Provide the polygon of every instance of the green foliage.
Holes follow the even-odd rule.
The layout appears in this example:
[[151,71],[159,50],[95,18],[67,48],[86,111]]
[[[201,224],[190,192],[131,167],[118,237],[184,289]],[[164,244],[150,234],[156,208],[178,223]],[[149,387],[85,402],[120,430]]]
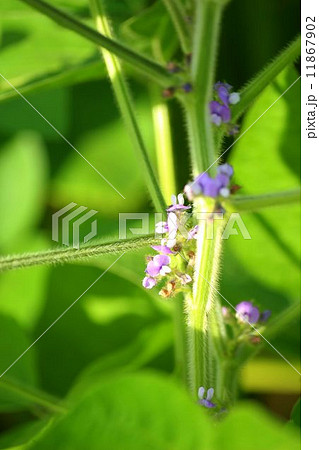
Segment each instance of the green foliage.
[[93,386],[83,394],[74,399],[70,412],[63,417],[57,419],[47,431],[30,448],[35,449],[52,449],[56,450],[75,447],[78,449],[93,448],[98,450],[106,447],[127,450],[139,448],[156,449],[170,448],[179,449],[191,449],[196,448],[200,450],[215,448],[226,450],[242,450],[250,448],[282,450],[299,449],[298,436],[294,429],[285,429],[260,408],[253,405],[240,405],[222,424],[214,423],[206,416],[205,411],[192,402],[184,391],[169,379],[150,373],[136,375],[124,375],[104,380]]

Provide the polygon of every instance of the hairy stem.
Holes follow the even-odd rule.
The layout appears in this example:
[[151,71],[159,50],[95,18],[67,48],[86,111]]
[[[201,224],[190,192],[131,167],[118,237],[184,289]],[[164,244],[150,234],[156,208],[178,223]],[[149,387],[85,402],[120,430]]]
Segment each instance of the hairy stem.
[[233,119],[235,122],[251,103],[268,85],[288,64],[292,63],[300,56],[301,50],[301,39],[299,35],[295,40],[291,43],[270,63],[253,78],[241,92],[241,101],[232,108],[232,113]]
[[183,6],[179,0],[163,0],[163,1],[169,13],[176,30],[182,49],[185,54],[189,54],[191,50],[190,43],[190,31],[188,28],[186,20],[186,14]]
[[196,207],[199,221],[194,279],[193,295],[189,300],[187,307],[188,323],[189,372],[189,381],[192,392],[195,396],[200,386],[213,387],[218,371],[213,365],[223,354],[223,342],[224,336],[222,319],[218,313],[219,307],[219,300],[217,295],[218,277],[221,247],[221,238],[224,221],[216,217],[212,220],[213,205],[209,200],[198,199]]
[[109,51],[130,64],[133,68],[138,70],[160,84],[164,86],[178,85],[181,84],[178,76],[169,73],[166,68],[123,45],[116,41],[104,36],[66,13],[41,0],[20,0],[47,16],[63,27],[75,32],[88,40]]
[[36,405],[43,407],[50,413],[63,413],[67,412],[67,408],[63,405],[61,401],[47,394],[35,389],[23,386],[15,382],[15,381],[2,378],[0,381],[0,386],[1,388],[14,393],[20,397],[26,400],[30,401]]
[[[140,159],[147,186],[154,204],[155,208],[158,212],[165,210],[166,205],[156,177],[138,124],[136,119],[135,110],[129,89],[124,77],[122,68],[119,59],[107,50],[102,49],[102,53],[109,76],[110,80],[112,84],[117,101],[125,123],[131,136],[132,142]],[[112,37],[112,33],[111,26],[104,10],[101,0],[90,0],[91,7],[93,15],[100,33],[110,38]]]
[[[217,157],[214,146],[213,128],[210,122],[208,107],[215,76],[219,35],[221,18],[223,7],[222,3],[212,0],[202,0],[197,3],[192,62],[191,69],[193,88],[193,92],[185,97],[186,120],[187,119],[194,177],[204,171],[214,162]],[[213,166],[212,171],[217,169]]]
[[43,252],[28,253],[20,255],[0,257],[0,272],[10,270],[39,265],[61,264],[89,258],[135,250],[158,243],[158,239],[155,239],[154,236],[149,235],[145,237],[109,242],[101,242],[84,246],[79,249],[69,248],[43,251]]

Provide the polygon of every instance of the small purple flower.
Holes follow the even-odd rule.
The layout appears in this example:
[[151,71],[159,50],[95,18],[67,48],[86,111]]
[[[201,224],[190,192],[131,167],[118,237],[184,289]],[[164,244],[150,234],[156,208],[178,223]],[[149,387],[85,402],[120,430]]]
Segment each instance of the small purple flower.
[[199,228],[198,225],[196,225],[188,232],[188,236],[187,240],[196,239],[197,239],[198,229]]
[[185,83],[182,87],[185,93],[187,93],[191,92],[193,88],[191,83]]
[[152,248],[159,253],[164,254],[173,254],[172,250],[168,247],[164,245],[158,245],[150,247]]
[[146,273],[152,277],[157,277],[155,276],[161,275],[163,276],[171,272],[171,270],[169,266],[168,266],[170,262],[170,257],[166,255],[157,255],[147,264]]
[[178,194],[177,199],[175,195],[172,195],[172,204],[168,209],[167,207],[167,212],[171,212],[181,210],[187,210],[191,208],[191,206],[185,206],[184,203],[184,197],[182,193]]
[[148,289],[152,289],[156,284],[156,279],[147,276],[143,279],[142,283],[144,288]]
[[236,305],[236,316],[239,322],[247,322],[252,325],[259,321],[260,314],[259,309],[252,304],[252,303],[248,301],[244,301]]
[[160,234],[167,233],[169,230],[168,223],[163,221],[156,223],[155,228],[156,233]]
[[212,408],[216,407],[216,404],[212,403],[211,400],[213,396],[214,392],[214,388],[210,388],[207,390],[206,397],[205,399],[204,396],[206,391],[204,387],[200,387],[198,390],[198,392],[199,404],[207,408]]
[[262,312],[259,321],[260,319],[260,322],[264,323],[268,320],[271,315],[271,311],[270,310],[266,310]]
[[219,174],[223,174],[229,177],[230,179],[233,176],[234,172],[234,171],[233,167],[229,164],[225,163],[226,164],[219,165],[217,168],[217,173]]
[[205,172],[196,177],[193,183],[187,187],[187,191],[189,196],[193,197],[200,194],[214,198],[218,197],[220,195],[227,198],[230,194],[230,189],[228,188],[231,178],[233,174],[233,168],[228,164],[224,164],[219,166],[217,170],[217,174],[215,178],[212,178]]
[[228,106],[230,104],[235,104],[239,102],[240,100],[240,94],[236,92],[230,92],[232,88],[232,86],[226,83],[218,82],[217,82],[214,87],[217,94],[222,103]]
[[174,247],[176,243],[176,236],[178,229],[178,219],[177,215],[173,212],[170,212],[167,217],[167,222],[158,222],[155,226],[156,233],[160,234],[167,233],[168,233],[168,239],[163,239],[161,243],[161,245],[170,248]]
[[210,111],[211,117],[211,122],[218,126],[219,126],[223,123],[227,123],[230,121],[231,117],[231,113],[229,108],[228,105],[225,105],[221,104],[217,101],[211,101],[209,104]]
[[228,103],[229,95],[229,91],[230,91],[232,86],[227,83],[217,82],[214,87],[215,90],[221,102],[227,105]]
[[185,285],[191,282],[192,280],[191,276],[187,274],[179,274],[177,275],[180,280],[182,285]]

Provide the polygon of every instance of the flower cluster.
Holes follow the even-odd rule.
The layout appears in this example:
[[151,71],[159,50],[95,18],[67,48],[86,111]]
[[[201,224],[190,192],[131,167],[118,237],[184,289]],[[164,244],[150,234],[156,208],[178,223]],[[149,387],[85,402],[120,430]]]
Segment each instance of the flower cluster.
[[[177,292],[188,290],[192,281],[194,268],[195,258],[196,242],[198,230],[198,226],[190,212],[193,206],[184,204],[184,197],[182,193],[177,196],[172,195],[172,204],[166,209],[167,215],[166,220],[156,223],[155,227],[156,233],[162,236],[160,245],[151,246],[158,254],[147,258],[146,276],[144,278],[142,283],[145,289],[151,289],[160,283],[163,284],[159,294],[164,297],[173,297]],[[224,164],[217,167],[217,174],[213,179],[205,172],[196,177],[194,181],[185,186],[184,191],[187,198],[191,203],[196,196],[206,196],[217,200],[216,205],[220,210],[220,205],[219,200],[227,197],[239,188],[230,184],[234,171],[231,165]]]
[[156,233],[164,236],[161,241],[160,245],[151,246],[158,253],[156,256],[148,257],[148,263],[145,271],[146,275],[142,283],[145,288],[150,289],[162,281],[166,281],[159,294],[165,297],[171,297],[181,290],[187,289],[187,285],[192,281],[194,258],[195,242],[197,235],[197,225],[194,224],[187,211],[191,209],[191,205],[185,205],[183,193],[176,196],[172,196],[172,203],[167,209],[167,220],[158,222],[155,227]]
[[[243,301],[236,305],[235,309],[236,313],[235,315],[236,321],[239,325],[259,325],[264,323],[268,320],[271,315],[271,310],[266,310],[261,312],[259,308],[250,301]],[[222,307],[222,313],[225,320],[229,323],[233,321],[233,317],[228,307]]]
[[261,343],[260,335],[257,329],[264,324],[269,318],[271,314],[270,310],[262,311],[250,301],[242,301],[234,307],[236,313],[232,315],[230,308],[226,307],[222,307],[222,313],[225,323],[232,328],[236,341],[241,342],[245,341],[255,345]]
[[197,176],[194,181],[190,184],[186,185],[184,189],[185,195],[187,196],[188,200],[192,201],[195,196],[202,195],[214,198],[221,197],[228,197],[231,192],[231,188],[230,184],[234,171],[232,166],[228,164],[224,164],[217,167],[217,175],[213,178],[209,176],[207,172],[204,172]]
[[[231,92],[232,86],[226,83],[219,82],[215,84],[214,89],[217,99],[210,102],[209,107],[211,122],[218,126],[222,124],[228,124],[231,120],[231,112],[230,105],[234,105],[240,101],[240,97],[239,93],[235,92]],[[236,127],[230,127],[230,134],[234,134],[236,131]]]

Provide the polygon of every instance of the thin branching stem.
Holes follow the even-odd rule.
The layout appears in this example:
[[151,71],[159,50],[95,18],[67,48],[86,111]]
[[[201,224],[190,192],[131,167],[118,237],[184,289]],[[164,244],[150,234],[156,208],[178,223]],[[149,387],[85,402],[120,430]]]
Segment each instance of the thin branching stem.
[[[132,140],[132,143],[141,162],[142,170],[146,183],[156,211],[160,212],[165,210],[166,204],[162,193],[151,161],[137,120],[131,94],[123,73],[122,65],[118,58],[108,51],[102,48],[102,54],[115,95],[124,120]],[[102,4],[101,0],[90,0],[92,12],[99,32],[107,37],[112,38],[112,32],[111,25]]]
[[52,265],[72,262],[73,261],[82,260],[105,255],[122,253],[135,250],[157,243],[159,240],[150,235],[144,237],[110,242],[98,242],[85,245],[79,249],[70,248],[42,251],[44,252],[26,253],[27,254],[0,257],[0,272],[27,267],[39,265]]
[[250,81],[247,84],[241,91],[241,101],[232,108],[232,112],[233,120],[235,121],[244,113],[247,108],[256,98],[275,78],[286,66],[297,60],[301,52],[301,39],[299,35],[295,40],[290,43],[274,60],[267,65]]
[[5,390],[13,393],[37,406],[39,406],[45,409],[49,412],[54,414],[59,413],[59,414],[67,412],[67,408],[62,402],[61,400],[57,399],[52,396],[37,389],[36,389],[22,385],[13,380],[5,378],[0,378],[0,387]]

